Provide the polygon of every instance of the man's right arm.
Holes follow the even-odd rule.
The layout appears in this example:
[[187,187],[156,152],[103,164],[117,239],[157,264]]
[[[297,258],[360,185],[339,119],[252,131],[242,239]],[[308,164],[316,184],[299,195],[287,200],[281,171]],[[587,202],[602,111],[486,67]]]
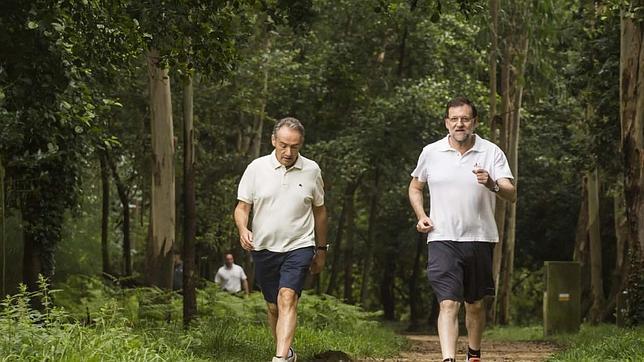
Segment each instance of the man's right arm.
[[416,227],[419,232],[424,233],[430,232],[433,228],[433,224],[431,220],[427,215],[424,209],[424,199],[423,195],[425,184],[425,182],[419,181],[417,177],[413,177],[410,183],[409,187],[408,192],[410,203],[415,213],[418,220]]
[[237,226],[240,238],[240,243],[243,249],[250,251],[254,248],[252,243],[253,239],[253,233],[248,228],[248,224],[251,208],[252,210],[252,205],[240,200],[239,200],[237,205],[234,211],[234,218],[236,226]]

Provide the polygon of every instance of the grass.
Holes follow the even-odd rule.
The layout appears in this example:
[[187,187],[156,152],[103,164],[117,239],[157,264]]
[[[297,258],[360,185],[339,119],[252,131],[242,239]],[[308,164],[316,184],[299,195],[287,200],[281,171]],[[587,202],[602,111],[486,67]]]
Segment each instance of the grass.
[[583,324],[578,334],[566,334],[544,337],[542,326],[517,327],[517,326],[491,328],[485,332],[484,339],[502,341],[551,341],[562,347],[561,351],[551,357],[549,361],[644,361],[644,326],[632,328],[619,328],[614,325],[606,325],[592,326]]
[[557,342],[564,346],[564,350],[552,357],[550,361],[644,361],[644,326],[632,328],[619,328],[613,325],[604,325],[594,326],[582,325],[581,331],[577,334],[571,334],[554,337]]
[[[95,278],[77,277],[71,279],[57,291],[43,290],[37,293],[29,293],[22,289],[20,293],[6,298],[0,307],[0,361],[190,361],[234,361],[267,360],[274,354],[273,340],[266,325],[265,305],[260,293],[255,293],[248,298],[240,298],[220,291],[212,284],[198,291],[199,316],[189,330],[183,330],[181,318],[181,299],[179,295],[150,288],[123,289],[107,285]],[[397,355],[407,341],[376,321],[376,315],[342,303],[333,297],[305,294],[299,306],[299,323],[294,345],[302,361],[310,360],[318,353],[330,350],[342,351],[356,358],[385,358]],[[39,297],[45,306],[42,312],[29,308],[29,299]],[[51,293],[55,296],[56,306],[51,300]]]

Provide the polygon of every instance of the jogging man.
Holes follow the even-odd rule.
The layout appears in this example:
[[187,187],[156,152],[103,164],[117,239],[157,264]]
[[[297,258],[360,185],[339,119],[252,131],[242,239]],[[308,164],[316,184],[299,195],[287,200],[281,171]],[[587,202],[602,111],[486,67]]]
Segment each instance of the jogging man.
[[[512,182],[513,177],[505,156],[499,147],[475,134],[475,130],[478,125],[477,110],[470,100],[458,97],[447,103],[444,122],[449,134],[444,138],[424,147],[412,176],[409,188],[409,200],[418,220],[416,227],[419,232],[428,234],[428,278],[440,305],[438,329],[443,361],[455,361],[458,332],[458,314],[461,304],[465,302],[468,343],[467,361],[481,361],[481,342],[486,312],[482,297],[495,294],[492,270],[493,247],[499,238],[494,217],[496,196],[512,202],[516,201],[516,190]],[[430,194],[430,217],[425,213],[423,197],[424,187],[427,182]]]
[[[275,150],[270,154],[256,159],[246,169],[238,187],[238,203],[234,213],[235,222],[239,232],[240,242],[244,249],[251,251],[255,266],[255,276],[268,306],[268,322],[276,342],[276,350],[273,362],[296,361],[297,357],[291,346],[294,338],[297,315],[297,305],[307,273],[319,273],[325,264],[327,245],[327,213],[324,204],[323,182],[319,166],[313,161],[298,154],[304,142],[304,127],[296,118],[284,118],[275,125],[271,139]],[[253,211],[252,227],[248,229],[249,213]]]

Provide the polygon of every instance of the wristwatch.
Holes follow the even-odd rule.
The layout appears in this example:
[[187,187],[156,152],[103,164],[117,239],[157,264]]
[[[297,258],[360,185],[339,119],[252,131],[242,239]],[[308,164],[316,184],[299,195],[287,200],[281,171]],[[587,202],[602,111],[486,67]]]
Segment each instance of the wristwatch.
[[326,245],[322,246],[316,246],[316,250],[321,251],[328,251],[329,247],[329,246],[328,242]]
[[491,190],[492,192],[497,193],[501,190],[500,189],[497,183],[495,181],[493,188]]

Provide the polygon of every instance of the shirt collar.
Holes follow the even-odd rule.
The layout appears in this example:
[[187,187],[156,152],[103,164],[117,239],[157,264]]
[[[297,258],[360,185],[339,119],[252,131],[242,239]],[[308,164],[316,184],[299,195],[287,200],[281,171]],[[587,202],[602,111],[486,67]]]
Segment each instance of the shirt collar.
[[[441,140],[439,142],[439,150],[442,151],[451,151],[455,149],[449,144],[449,134]],[[483,150],[482,140],[478,135],[474,134],[475,140],[473,147],[469,150],[466,152],[482,152]]]
[[[271,163],[274,169],[281,168],[279,167],[284,167],[277,159],[275,150],[273,150],[270,157]],[[300,169],[300,171],[303,167],[303,161],[302,157],[298,152],[298,156],[296,160],[296,161],[292,167],[293,168]]]

